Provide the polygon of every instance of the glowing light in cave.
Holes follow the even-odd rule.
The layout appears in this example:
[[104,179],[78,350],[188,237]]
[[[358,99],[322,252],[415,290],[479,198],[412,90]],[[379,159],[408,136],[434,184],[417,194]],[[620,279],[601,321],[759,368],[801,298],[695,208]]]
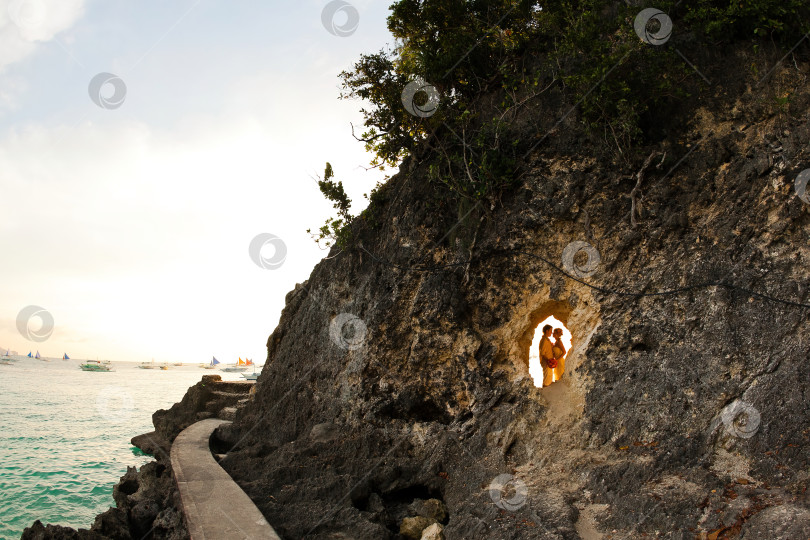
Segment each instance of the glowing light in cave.
[[567,351],[564,358],[568,357],[570,353],[572,336],[570,332],[563,323],[553,316],[550,316],[538,324],[535,331],[530,350],[529,359],[529,372],[533,379],[536,387],[542,387],[543,375],[539,357],[539,346],[542,335],[542,329],[547,323],[554,328],[562,328],[563,333],[561,339]]

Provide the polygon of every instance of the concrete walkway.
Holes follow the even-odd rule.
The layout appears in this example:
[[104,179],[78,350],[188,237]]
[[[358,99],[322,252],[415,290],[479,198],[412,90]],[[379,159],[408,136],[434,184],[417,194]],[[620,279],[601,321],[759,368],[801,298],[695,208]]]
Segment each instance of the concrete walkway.
[[231,423],[220,419],[207,419],[191,425],[177,436],[171,448],[171,463],[180,494],[187,527],[192,540],[249,539],[281,540],[251,500],[215,460],[209,448],[210,435],[219,425]]

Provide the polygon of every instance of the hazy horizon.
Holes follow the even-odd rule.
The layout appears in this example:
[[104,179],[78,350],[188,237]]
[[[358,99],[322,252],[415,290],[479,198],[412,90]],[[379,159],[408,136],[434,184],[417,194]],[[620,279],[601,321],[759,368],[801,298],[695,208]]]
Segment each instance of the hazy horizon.
[[[68,361],[99,360],[108,360],[115,362],[138,364],[151,361],[154,359],[140,360],[125,360],[114,358],[92,357],[77,357],[69,355]],[[9,356],[16,357],[27,358],[27,352],[21,351],[9,350]],[[206,360],[182,362],[187,366],[196,366],[200,364],[206,364],[210,363],[211,359]],[[253,358],[242,356],[241,360],[252,360],[257,367],[264,364],[265,356],[258,360]],[[216,358],[221,365],[226,365],[237,364],[239,358],[222,360]],[[56,360],[62,360],[62,355],[44,355],[40,353],[41,359]],[[168,360],[159,361],[154,358],[155,364],[172,363]],[[4,354],[7,348],[0,345],[0,353]],[[34,354],[39,351],[33,348],[30,352]]]
[[[393,41],[386,28],[388,3],[353,1],[360,24],[343,38],[328,31],[321,16],[327,1],[245,6],[188,0],[169,5],[150,0],[135,5],[121,1],[75,0],[0,0],[0,181],[4,216],[0,230],[4,293],[0,299],[0,344],[24,354],[33,349],[48,357],[105,358],[131,361],[206,362],[213,356],[226,363],[247,355],[262,364],[266,356],[265,341],[276,325],[288,291],[308,277],[314,265],[325,255],[305,231],[318,228],[333,211],[313,180],[329,160],[354,202],[353,213],[363,209],[366,194],[386,173],[364,170],[371,158],[351,135],[350,122],[361,125],[360,101],[339,100],[339,74],[365,53],[375,52]],[[287,258],[272,268],[260,268],[247,253],[250,242],[264,232],[282,239]],[[40,306],[53,318],[53,331],[45,341],[28,341],[16,327],[20,313],[29,306]],[[345,29],[348,14],[337,13],[334,24]],[[35,316],[29,330],[35,333],[40,324]],[[273,258],[272,246],[261,253]]]

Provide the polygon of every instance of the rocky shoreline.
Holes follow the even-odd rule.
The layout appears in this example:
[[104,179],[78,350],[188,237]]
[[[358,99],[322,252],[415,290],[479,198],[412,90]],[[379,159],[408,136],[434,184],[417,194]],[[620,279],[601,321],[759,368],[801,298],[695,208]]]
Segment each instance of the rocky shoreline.
[[[377,192],[373,227],[355,226],[356,248],[332,251],[288,296],[279,324],[267,341],[268,357],[251,399],[211,377],[192,387],[180,403],[153,416],[154,432],[133,439],[155,453],[156,461],[125,475],[115,490],[116,508],[102,514],[88,532],[36,524],[22,538],[137,538],[148,527],[151,538],[185,539],[165,452],[182,427],[218,414],[234,423],[215,432],[214,453],[228,452],[220,462],[283,539],[423,539],[428,532],[451,539],[758,539],[791,540],[810,537],[810,341],[804,338],[810,331],[810,205],[797,194],[797,176],[810,167],[810,97],[807,62],[775,70],[773,78],[791,93],[790,103],[782,108],[739,76],[754,62],[773,66],[742,48],[699,60],[712,73],[717,89],[658,126],[668,136],[637,149],[631,158],[610,160],[578,127],[562,89],[553,89],[537,122],[569,118],[567,125],[524,162],[516,188],[477,210],[457,228],[461,206],[451,208],[417,155],[405,159],[398,172]],[[529,348],[536,326],[552,314],[575,336],[561,382],[537,389],[528,373]],[[571,277],[584,265],[564,260],[567,248],[585,243],[586,262],[598,261],[586,277]]]
[[[809,65],[780,69],[774,77],[792,93],[790,108],[779,110],[739,78],[754,58],[742,47],[699,61],[713,72],[718,90],[661,122],[667,138],[636,149],[632,166],[600,153],[572,120],[523,163],[519,185],[458,225],[459,209],[443,207],[447,199],[417,155],[407,159],[379,193],[373,226],[355,226],[356,249],[334,249],[288,297],[278,326],[268,340],[268,359],[257,384],[256,406],[245,409],[220,436],[238,445],[221,463],[283,538],[358,538],[402,540],[400,511],[417,500],[439,499],[448,511],[443,533],[449,539],[697,538],[792,539],[810,537],[810,400],[808,318],[810,271],[810,207],[797,196],[795,181],[808,162],[810,92],[804,82]],[[539,323],[552,314],[574,334],[563,380],[545,389],[535,388],[527,367],[532,336]],[[569,106],[561,91],[546,99],[537,120],[564,118]],[[586,245],[584,262],[565,261],[569,247]]]
[[138,469],[130,466],[113,489],[113,496],[116,506],[97,516],[90,529],[74,529],[53,524],[44,525],[38,520],[22,533],[21,540],[139,540],[145,538],[184,540],[189,538],[180,507],[179,494],[173,478],[170,457],[171,444],[181,431],[197,421],[209,418],[233,419],[236,412],[252,398],[253,382],[222,381],[220,375],[203,375],[200,382],[189,388],[182,400],[167,410],[160,409],[151,416],[155,431],[132,437],[131,444],[156,458]]

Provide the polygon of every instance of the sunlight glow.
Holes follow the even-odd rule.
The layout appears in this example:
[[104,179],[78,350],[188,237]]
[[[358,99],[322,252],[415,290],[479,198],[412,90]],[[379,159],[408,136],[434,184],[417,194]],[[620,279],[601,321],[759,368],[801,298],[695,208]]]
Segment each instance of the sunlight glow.
[[543,376],[539,356],[539,346],[542,335],[542,327],[549,323],[554,328],[562,328],[563,331],[562,340],[567,352],[564,358],[567,358],[571,349],[572,336],[570,332],[564,324],[553,316],[550,316],[538,324],[535,331],[530,350],[529,359],[529,372],[533,379],[537,388],[542,387]]

